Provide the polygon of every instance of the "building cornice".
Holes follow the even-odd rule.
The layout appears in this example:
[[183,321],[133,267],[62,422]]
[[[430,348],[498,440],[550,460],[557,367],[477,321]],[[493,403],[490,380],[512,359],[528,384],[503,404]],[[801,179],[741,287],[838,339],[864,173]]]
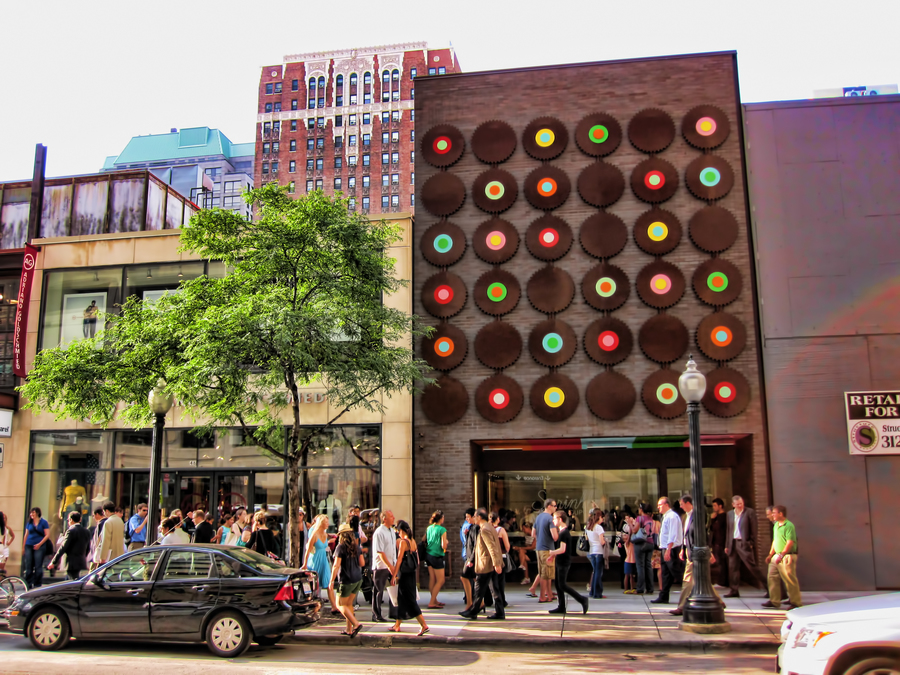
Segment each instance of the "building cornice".
[[283,56],[283,64],[313,60],[351,58],[367,55],[374,55],[389,52],[400,52],[422,50],[428,50],[427,42],[410,42],[352,49],[303,53]]

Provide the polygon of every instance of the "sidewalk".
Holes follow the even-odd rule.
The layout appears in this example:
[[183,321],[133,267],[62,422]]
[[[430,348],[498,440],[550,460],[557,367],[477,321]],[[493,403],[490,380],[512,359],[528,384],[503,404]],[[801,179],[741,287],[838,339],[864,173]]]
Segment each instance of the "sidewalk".
[[[426,609],[427,595],[420,602],[431,633],[421,638],[415,636],[419,628],[416,620],[404,622],[399,635],[386,630],[393,623],[372,623],[370,606],[363,604],[356,614],[365,627],[352,642],[340,633],[345,625],[343,618],[331,619],[328,606],[324,610],[324,618],[316,627],[295,632],[294,642],[312,644],[359,644],[373,646],[448,644],[469,647],[552,644],[559,647],[624,648],[665,648],[680,651],[745,650],[774,651],[780,641],[780,629],[786,612],[762,608],[763,591],[750,588],[741,588],[741,597],[727,599],[726,618],[732,629],[730,633],[715,635],[699,635],[678,630],[680,618],[668,613],[678,605],[679,592],[674,588],[668,605],[649,604],[655,596],[624,595],[619,587],[605,588],[606,599],[590,601],[590,612],[583,616],[580,606],[569,598],[564,630],[562,616],[546,614],[556,603],[539,604],[537,599],[526,597],[524,588],[508,588],[506,621],[489,621],[483,613],[477,621],[466,621],[456,613],[465,609],[462,591],[445,591],[440,596],[446,607],[440,610]],[[803,592],[804,603],[808,604],[873,594],[865,592]]]

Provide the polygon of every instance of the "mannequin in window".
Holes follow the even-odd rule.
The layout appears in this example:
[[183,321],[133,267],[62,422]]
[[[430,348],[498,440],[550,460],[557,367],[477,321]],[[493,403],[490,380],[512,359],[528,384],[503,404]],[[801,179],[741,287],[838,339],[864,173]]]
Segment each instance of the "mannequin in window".
[[78,496],[73,504],[66,506],[64,510],[65,519],[68,520],[68,514],[72,512],[78,512],[84,518],[89,512],[83,497]]
[[90,305],[85,310],[83,314],[83,334],[85,338],[93,338],[95,335],[97,322],[97,318],[99,311],[96,301],[92,301]]
[[84,488],[78,484],[78,480],[72,480],[69,486],[64,489],[63,501],[58,514],[60,519],[62,519],[69,506],[74,505],[77,499],[80,498],[82,502],[86,499],[86,492]]

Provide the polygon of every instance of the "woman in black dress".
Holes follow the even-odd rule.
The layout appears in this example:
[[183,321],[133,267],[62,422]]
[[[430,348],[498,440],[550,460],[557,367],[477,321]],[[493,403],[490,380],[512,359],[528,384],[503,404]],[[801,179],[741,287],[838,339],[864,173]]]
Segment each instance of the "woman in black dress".
[[253,521],[252,532],[249,527],[243,531],[242,536],[247,548],[260,554],[275,558],[278,558],[278,552],[277,545],[274,534],[267,526],[268,512],[264,511],[257,511],[253,517]]
[[417,601],[417,589],[416,585],[418,565],[418,552],[411,528],[407,522],[402,520],[397,523],[397,529],[400,535],[397,559],[392,574],[392,584],[396,585],[398,590],[397,611],[397,619],[394,625],[387,630],[399,633],[402,620],[415,618],[421,627],[417,635],[422,636],[429,632],[429,628],[425,621]]

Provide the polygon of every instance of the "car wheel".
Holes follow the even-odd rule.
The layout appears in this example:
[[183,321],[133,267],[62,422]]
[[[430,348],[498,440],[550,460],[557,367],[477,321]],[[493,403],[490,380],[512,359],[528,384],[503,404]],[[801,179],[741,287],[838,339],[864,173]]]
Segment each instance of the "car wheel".
[[231,612],[225,612],[215,616],[207,627],[206,636],[207,646],[214,655],[225,658],[234,658],[244,653],[250,645],[252,638],[252,632],[246,619],[237,613]]
[[282,633],[278,635],[260,636],[254,640],[261,646],[272,646],[278,643],[285,637]]
[[852,665],[844,671],[844,675],[900,675],[900,659],[883,656],[877,657],[867,658]]
[[59,650],[66,645],[70,637],[70,627],[66,616],[61,610],[54,608],[46,608],[38,611],[29,622],[27,630],[28,637],[35,648],[45,651]]

